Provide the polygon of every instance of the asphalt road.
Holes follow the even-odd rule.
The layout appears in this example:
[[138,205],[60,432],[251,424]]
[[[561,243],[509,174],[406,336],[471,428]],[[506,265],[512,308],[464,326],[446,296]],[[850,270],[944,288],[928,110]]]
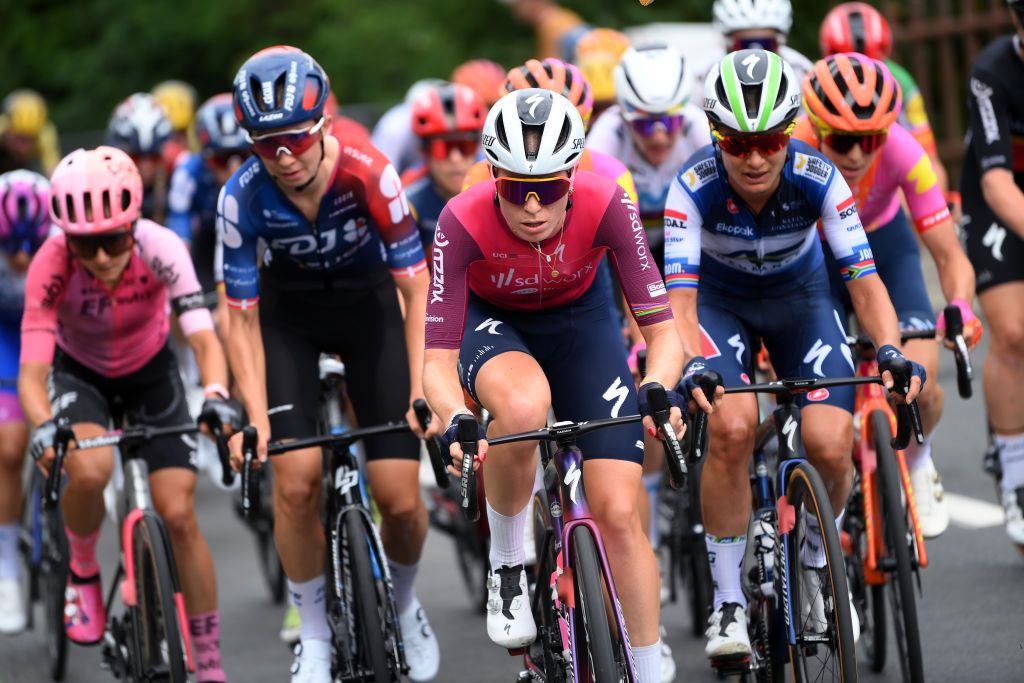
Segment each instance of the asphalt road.
[[[931,565],[922,572],[922,594],[919,605],[927,679],[931,681],[1024,681],[1024,559],[1008,541],[990,504],[995,501],[992,481],[979,470],[985,440],[983,408],[979,396],[966,403],[957,397],[951,359],[944,357],[942,382],[947,394],[946,412],[935,439],[936,459],[948,490],[955,498],[953,526],[940,538],[927,543]],[[256,567],[252,539],[235,517],[230,498],[204,479],[198,499],[200,522],[215,555],[219,582],[224,666],[233,681],[287,681],[290,654],[276,637],[283,609],[271,604]],[[446,537],[431,531],[418,580],[418,592],[440,641],[443,657],[439,681],[457,683],[514,682],[519,662],[488,642],[482,618],[473,612],[455,569],[452,545]],[[40,632],[0,639],[0,683],[34,683],[46,680],[45,653]],[[677,681],[715,681],[703,657],[703,641],[690,637],[688,619],[682,604],[665,606],[663,618],[678,666]],[[98,649],[72,647],[67,682],[108,681],[107,673],[99,669]],[[113,527],[105,526],[100,551],[108,578],[115,552]],[[898,669],[892,660],[880,676],[861,668],[863,681],[899,681]],[[982,349],[974,354],[980,372]]]

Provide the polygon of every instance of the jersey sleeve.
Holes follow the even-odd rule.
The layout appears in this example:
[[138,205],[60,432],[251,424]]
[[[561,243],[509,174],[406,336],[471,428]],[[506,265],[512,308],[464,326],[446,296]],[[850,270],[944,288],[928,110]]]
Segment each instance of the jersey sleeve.
[[619,142],[618,129],[621,124],[621,119],[618,106],[612,106],[600,115],[592,124],[586,140],[586,146],[591,149],[616,158],[619,158]]
[[847,281],[862,278],[876,273],[874,258],[859,216],[854,198],[848,185],[839,172],[834,170],[829,184],[824,193],[820,209],[822,233],[836,261],[842,280]]
[[409,204],[399,176],[393,165],[387,161],[375,179],[371,178],[367,190],[367,200],[370,213],[379,228],[386,250],[386,260],[394,278],[410,277],[426,269],[425,257],[416,224],[410,212]]
[[462,341],[469,290],[468,277],[470,263],[482,257],[479,247],[450,207],[446,206],[439,217],[434,236],[432,251],[432,278],[425,321],[425,348],[459,349]]
[[703,111],[692,105],[687,105],[684,109],[684,115],[686,122],[686,137],[690,144],[690,149],[694,150],[698,150],[712,143],[712,139],[710,125],[706,116]]
[[886,146],[893,145],[893,150],[897,153],[893,163],[899,167],[899,182],[917,230],[922,233],[950,218],[949,210],[939,184],[937,175],[930,157],[922,146],[905,130],[898,125],[892,127]]
[[635,202],[624,192],[618,191],[610,199],[596,232],[597,243],[608,248],[611,262],[617,272],[621,288],[634,318],[641,327],[672,319],[664,283],[648,247],[644,228]]
[[194,205],[198,184],[190,168],[189,155],[184,155],[176,165],[169,184],[168,195],[167,227],[171,230],[187,244],[191,242],[193,225]]
[[698,288],[701,250],[702,215],[696,203],[677,177],[671,183],[668,194],[664,214],[665,246],[665,283],[668,288]]
[[71,274],[70,263],[63,236],[49,238],[32,259],[27,274],[25,293],[25,305],[21,325],[21,340],[20,363],[33,362],[52,363],[55,347],[58,322],[58,308],[66,293]]
[[970,144],[973,148],[982,173],[994,168],[1012,169],[1012,145],[1009,127],[1009,104],[1001,83],[985,71],[975,68],[972,72],[969,80],[968,111],[969,128],[971,132]]
[[236,187],[232,179],[222,189],[218,197],[216,223],[219,240],[222,246],[221,262],[223,279],[228,305],[235,308],[244,310],[255,307],[258,301],[258,270],[257,255],[258,235],[240,206]]
[[213,323],[209,310],[205,307],[203,293],[190,256],[184,242],[170,230],[156,225],[148,225],[149,229],[138,233],[149,268],[167,289],[172,309],[177,316],[183,332],[187,336],[199,331],[213,329]]

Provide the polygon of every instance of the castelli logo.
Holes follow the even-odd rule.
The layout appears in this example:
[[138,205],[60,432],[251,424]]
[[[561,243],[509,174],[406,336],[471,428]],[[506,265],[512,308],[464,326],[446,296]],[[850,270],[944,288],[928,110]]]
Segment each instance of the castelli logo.
[[727,198],[726,205],[728,211],[732,214],[738,214],[739,210],[732,198]]
[[819,388],[808,393],[807,396],[808,401],[812,401],[817,402],[823,401],[829,398],[830,394],[829,390],[826,388]]

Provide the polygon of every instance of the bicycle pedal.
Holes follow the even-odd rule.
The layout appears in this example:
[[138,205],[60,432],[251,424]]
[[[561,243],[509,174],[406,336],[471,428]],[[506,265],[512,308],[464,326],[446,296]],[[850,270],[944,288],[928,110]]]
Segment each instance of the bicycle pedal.
[[733,676],[741,676],[750,673],[752,657],[748,654],[713,658],[709,659],[710,665],[720,677]]
[[528,652],[529,646],[525,646],[518,648],[510,648],[507,650],[510,657],[511,656],[516,657],[525,655]]

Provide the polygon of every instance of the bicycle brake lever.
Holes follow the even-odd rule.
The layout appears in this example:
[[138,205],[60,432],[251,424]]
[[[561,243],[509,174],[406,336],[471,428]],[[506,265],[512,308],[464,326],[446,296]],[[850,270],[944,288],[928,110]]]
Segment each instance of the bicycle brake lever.
[[664,437],[663,441],[668,466],[671,474],[670,483],[674,489],[679,489],[688,474],[688,468],[680,444],[670,423],[670,407],[666,390],[659,384],[653,383],[647,394],[653,420]]
[[254,426],[250,425],[243,428],[243,439],[242,444],[243,458],[241,487],[242,509],[245,519],[252,521],[258,514],[258,482],[255,477],[255,472],[252,466],[253,461],[256,457],[256,452],[258,441],[258,432]]
[[[691,437],[691,455],[692,461],[698,461],[704,457],[704,443],[706,439],[708,416],[703,410],[698,410],[693,420],[693,433]],[[723,384],[721,376],[713,370],[705,370],[697,380],[697,382],[709,403],[713,404],[717,387]]]

